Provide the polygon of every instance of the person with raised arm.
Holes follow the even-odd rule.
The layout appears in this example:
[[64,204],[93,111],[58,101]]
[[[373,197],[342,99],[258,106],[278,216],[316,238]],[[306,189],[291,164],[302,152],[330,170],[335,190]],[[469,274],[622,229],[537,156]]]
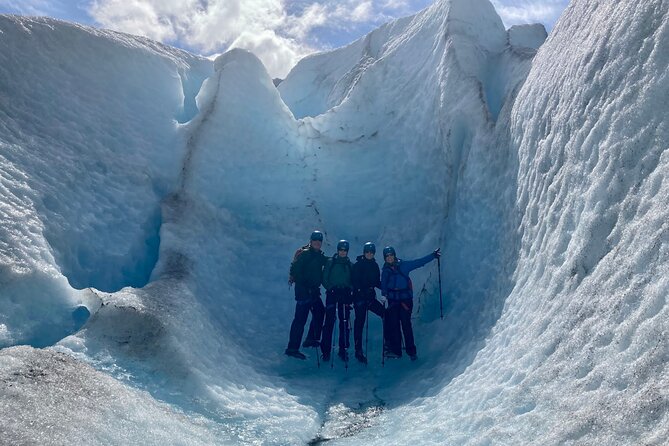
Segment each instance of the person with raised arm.
[[402,356],[401,344],[402,336],[404,336],[405,348],[412,361],[417,359],[417,353],[413,333],[411,318],[413,306],[413,289],[411,280],[409,276],[410,272],[425,265],[431,261],[440,257],[440,248],[426,256],[415,260],[402,260],[397,258],[395,249],[391,246],[386,246],[383,251],[385,262],[382,269],[381,285],[382,295],[388,299],[388,307],[386,311],[386,341],[387,350],[384,354],[389,358],[398,358]]

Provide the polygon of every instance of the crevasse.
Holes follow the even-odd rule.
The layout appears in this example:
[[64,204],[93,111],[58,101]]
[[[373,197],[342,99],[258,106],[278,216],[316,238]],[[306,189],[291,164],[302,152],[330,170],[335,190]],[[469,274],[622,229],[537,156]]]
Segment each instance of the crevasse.
[[[414,443],[419,444],[662,444],[669,434],[667,355],[668,225],[667,124],[668,7],[665,1],[596,3],[574,0],[544,45],[543,27],[505,28],[488,0],[443,0],[416,15],[389,24],[344,48],[304,59],[276,89],[261,63],[250,53],[234,49],[212,62],[143,39],[41,19],[0,16],[0,220],[0,346],[55,344],[52,348],[11,347],[0,350],[1,443],[50,442],[54,444],[108,443],[182,444]],[[294,302],[285,282],[291,255],[315,227],[325,231],[328,255],[339,238],[348,238],[355,254],[367,240],[396,246],[400,257],[412,258],[442,246],[445,319],[440,321],[435,265],[415,272],[418,362],[394,361],[380,367],[380,321],[370,321],[369,366],[317,366],[314,352],[305,363],[283,357]],[[95,313],[84,327],[74,334],[70,313],[79,304]],[[160,246],[148,243],[146,228],[159,233]],[[149,276],[144,259],[156,256]]]

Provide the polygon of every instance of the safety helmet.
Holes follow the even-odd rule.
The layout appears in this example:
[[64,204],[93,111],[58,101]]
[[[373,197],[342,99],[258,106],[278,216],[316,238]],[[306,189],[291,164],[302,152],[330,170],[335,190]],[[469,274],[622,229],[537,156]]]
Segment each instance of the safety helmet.
[[388,246],[383,249],[383,257],[386,258],[387,256],[393,254],[391,255],[396,256],[396,253],[394,247],[390,246]]
[[363,249],[363,254],[369,252],[373,254],[375,254],[376,250],[375,244],[371,242],[368,242],[364,244]]
[[320,231],[316,230],[314,231],[313,231],[310,237],[310,241],[320,241],[322,242],[324,238],[323,233]]
[[337,249],[338,251],[341,250],[349,251],[349,242],[346,240],[340,240],[337,245]]

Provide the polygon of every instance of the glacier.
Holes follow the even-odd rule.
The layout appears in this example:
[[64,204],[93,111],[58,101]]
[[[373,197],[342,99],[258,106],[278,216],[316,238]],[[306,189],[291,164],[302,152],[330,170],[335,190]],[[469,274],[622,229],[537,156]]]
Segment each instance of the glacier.
[[[669,4],[662,0],[608,2],[573,0],[549,36],[541,24],[506,28],[488,0],[439,0],[416,15],[390,22],[348,46],[302,59],[277,88],[255,55],[235,48],[213,61],[142,38],[43,18],[0,16],[0,444],[636,444],[663,445],[669,437],[669,217]],[[370,318],[368,365],[318,364],[313,350],[304,363],[283,356],[295,302],[286,280],[293,253],[316,227],[325,232],[326,255],[341,237],[350,240],[355,254],[367,240],[396,246],[400,258],[412,258],[442,247],[444,317],[441,321],[436,266],[415,271],[415,326],[419,361],[381,361],[381,322]]]

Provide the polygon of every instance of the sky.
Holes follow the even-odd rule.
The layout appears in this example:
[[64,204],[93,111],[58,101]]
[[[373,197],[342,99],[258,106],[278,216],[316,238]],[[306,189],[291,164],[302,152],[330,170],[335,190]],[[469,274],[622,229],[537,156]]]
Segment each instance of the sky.
[[[236,47],[253,51],[264,63],[272,77],[283,78],[299,59],[310,53],[336,48],[348,44],[384,23],[396,18],[413,14],[431,4],[434,0],[0,0],[0,13],[46,16],[148,37],[204,56],[212,56]],[[549,32],[570,0],[491,0],[507,27],[525,23],[543,23]]]

